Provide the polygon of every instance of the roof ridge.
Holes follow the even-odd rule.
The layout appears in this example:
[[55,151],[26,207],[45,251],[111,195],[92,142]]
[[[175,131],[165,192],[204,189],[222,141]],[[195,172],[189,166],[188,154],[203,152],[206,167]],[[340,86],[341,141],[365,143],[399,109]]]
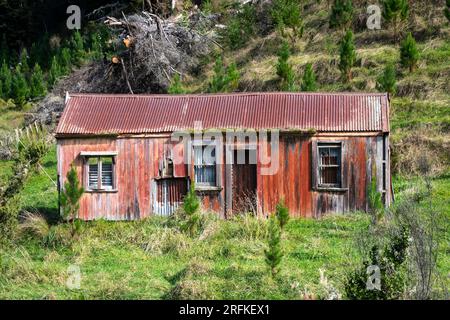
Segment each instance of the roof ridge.
[[93,97],[97,96],[102,97],[112,97],[119,98],[117,97],[136,98],[171,98],[194,97],[199,97],[242,96],[256,96],[279,95],[288,96],[286,95],[305,96],[311,95],[318,96],[387,96],[387,93],[383,93],[359,92],[293,92],[273,91],[271,92],[245,92],[223,93],[203,93],[181,94],[164,94],[148,93],[138,94],[116,93],[74,93],[66,92],[71,97]]

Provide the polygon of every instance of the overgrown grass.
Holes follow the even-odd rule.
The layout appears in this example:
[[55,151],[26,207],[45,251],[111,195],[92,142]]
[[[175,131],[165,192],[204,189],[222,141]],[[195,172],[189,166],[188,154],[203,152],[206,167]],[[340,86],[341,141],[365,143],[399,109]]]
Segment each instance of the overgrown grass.
[[[352,247],[354,233],[369,224],[368,216],[359,214],[348,216],[329,217],[319,221],[302,219],[291,221],[287,226],[283,242],[285,254],[279,275],[274,281],[270,278],[264,259],[266,221],[248,217],[225,221],[211,218],[200,240],[190,238],[173,227],[169,227],[166,220],[157,217],[137,222],[112,222],[100,221],[84,223],[80,238],[69,247],[61,245],[51,248],[43,246],[36,237],[24,236],[12,247],[0,249],[1,259],[0,298],[6,299],[23,298],[40,299],[44,298],[57,299],[144,299],[181,298],[253,299],[257,298],[280,299],[300,299],[306,293],[313,293],[318,297],[323,296],[324,290],[319,281],[320,277],[319,268],[324,269],[327,276],[338,288],[350,260],[358,254]],[[65,284],[68,277],[67,269],[72,263],[80,266],[82,274],[81,289],[69,290]],[[56,232],[63,232],[67,225],[59,225],[50,227]]]

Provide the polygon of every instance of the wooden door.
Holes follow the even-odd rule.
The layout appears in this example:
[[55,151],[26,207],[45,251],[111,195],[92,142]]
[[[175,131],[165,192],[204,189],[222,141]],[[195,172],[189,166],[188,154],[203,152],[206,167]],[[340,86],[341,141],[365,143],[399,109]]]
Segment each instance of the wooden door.
[[[240,150],[242,151],[234,150],[233,153],[232,178],[232,209],[233,213],[257,213],[256,200],[256,192],[257,182],[256,174],[257,170],[256,161],[256,150]],[[238,152],[242,152],[240,157],[238,156]]]

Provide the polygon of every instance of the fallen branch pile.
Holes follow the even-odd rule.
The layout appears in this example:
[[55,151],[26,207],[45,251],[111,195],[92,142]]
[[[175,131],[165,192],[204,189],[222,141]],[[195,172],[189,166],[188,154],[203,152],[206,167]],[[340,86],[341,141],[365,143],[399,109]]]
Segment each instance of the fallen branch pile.
[[92,72],[90,84],[101,83],[101,91],[112,92],[143,93],[156,93],[165,92],[175,74],[182,74],[187,72],[198,65],[198,58],[210,52],[211,48],[215,44],[213,28],[217,17],[213,15],[206,16],[200,12],[196,12],[187,17],[177,16],[165,20],[150,12],[142,12],[142,14],[126,17],[124,14],[122,19],[108,17],[105,23],[114,30],[116,47],[122,48],[117,56],[113,57],[112,62],[103,65]]

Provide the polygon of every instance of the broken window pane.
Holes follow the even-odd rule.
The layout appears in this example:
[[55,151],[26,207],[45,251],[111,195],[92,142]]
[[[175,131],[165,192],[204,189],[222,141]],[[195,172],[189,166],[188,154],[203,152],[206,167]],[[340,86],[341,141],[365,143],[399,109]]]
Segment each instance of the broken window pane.
[[341,148],[340,144],[319,144],[319,166],[318,170],[319,178],[319,187],[341,187]]
[[196,184],[201,185],[216,186],[216,166],[215,151],[215,147],[211,145],[203,145],[201,146],[194,146],[194,164],[195,180]]

